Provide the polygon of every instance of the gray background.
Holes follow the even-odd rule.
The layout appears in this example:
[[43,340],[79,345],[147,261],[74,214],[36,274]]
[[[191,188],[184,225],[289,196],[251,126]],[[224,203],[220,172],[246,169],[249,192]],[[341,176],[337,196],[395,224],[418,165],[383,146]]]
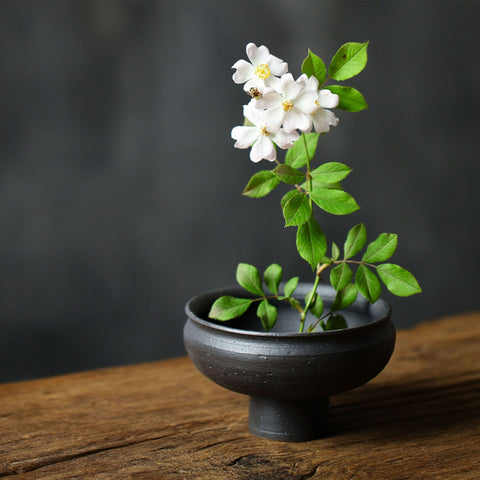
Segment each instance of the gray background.
[[371,108],[356,115],[339,111],[340,125],[321,139],[318,153],[322,161],[343,161],[355,170],[344,184],[363,208],[349,217],[322,216],[321,222],[329,238],[342,244],[348,228],[363,220],[372,241],[382,231],[397,231],[401,242],[393,260],[416,273],[425,293],[405,300],[390,297],[397,326],[403,327],[451,313],[478,309],[479,163],[480,60],[478,55],[480,8],[479,2],[291,2],[184,2],[0,2],[0,323],[0,382],[183,355],[182,334],[184,301],[201,291],[233,283],[236,264],[242,260],[263,268],[275,260],[283,265],[286,275],[299,274],[304,281],[312,278],[308,266],[295,254],[295,229],[284,230],[278,192],[258,201],[239,195],[251,174],[270,164],[253,165],[246,151],[234,150],[229,130],[241,122],[241,106],[247,98],[231,80],[231,64],[243,57],[246,42],[264,44],[286,61],[296,76],[308,47],[328,61],[343,42],[370,40],[368,69],[350,82],[363,92]]

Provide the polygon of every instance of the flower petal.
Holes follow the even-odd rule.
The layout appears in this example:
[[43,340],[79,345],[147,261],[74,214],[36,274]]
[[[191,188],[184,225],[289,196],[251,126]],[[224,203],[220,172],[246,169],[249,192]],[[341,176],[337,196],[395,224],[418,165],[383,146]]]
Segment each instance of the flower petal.
[[264,80],[265,87],[267,87],[274,90],[278,92],[280,91],[280,78],[276,77],[277,76],[270,75],[269,77]]
[[295,131],[289,132],[282,128],[280,130],[271,136],[273,140],[279,147],[283,149],[287,149],[292,147],[294,142],[299,138],[299,134]]
[[248,105],[243,106],[244,115],[249,121],[260,129],[260,130],[264,128],[270,133],[276,133],[281,126],[284,116],[284,112],[282,107],[266,110],[256,108],[256,100],[252,99]]
[[295,100],[295,107],[305,113],[309,114],[313,114],[319,107],[315,102],[318,97],[317,93],[312,90],[304,90]]
[[279,77],[288,72],[288,64],[282,60],[277,57],[270,55],[269,64],[272,75]]
[[288,94],[295,83],[294,76],[290,73],[285,73],[280,79],[280,83],[278,91],[282,94],[282,96],[288,99],[289,98]]
[[283,98],[278,92],[270,88],[264,90],[261,98],[255,104],[257,108],[266,109],[270,108],[274,108],[280,106]]
[[264,124],[270,133],[277,132],[280,127],[284,121],[285,117],[285,112],[281,104],[276,107],[262,111],[263,116]]
[[318,95],[318,99],[319,103],[322,108],[334,108],[338,106],[339,102],[339,97],[338,95],[331,92],[330,90],[326,89],[321,89]]
[[260,64],[264,63],[266,64],[269,58],[270,54],[268,48],[263,45],[258,47],[253,43],[248,43],[246,49],[246,53],[251,62],[254,66]]
[[262,110],[255,108],[256,99],[252,99],[248,104],[243,106],[243,115],[254,125],[260,128],[264,126],[261,115]]
[[297,81],[293,80],[293,76],[290,74],[286,74],[281,77],[282,83],[282,92],[285,98],[292,100],[296,99],[306,87],[305,79],[301,77],[296,80]]
[[260,135],[257,141],[254,143],[250,152],[250,159],[256,163],[263,159],[274,161],[276,158],[276,151],[273,144],[272,140],[265,135]]
[[290,132],[297,129],[304,131],[311,129],[311,125],[312,121],[310,116],[295,108],[286,113],[283,126],[287,132]]
[[319,86],[319,82],[317,78],[312,75],[306,82],[306,88],[316,91],[318,91]]
[[235,83],[243,83],[250,79],[254,74],[254,69],[252,65],[243,59],[236,62],[232,67],[238,70],[233,74],[232,78]]
[[231,134],[232,139],[237,140],[235,144],[235,148],[244,149],[248,148],[257,140],[260,135],[260,131],[257,127],[247,126],[237,126],[232,129]]
[[252,77],[244,84],[244,91],[249,92],[251,88],[256,88],[261,94],[265,88],[265,82],[261,79],[252,73]]
[[312,117],[315,130],[318,133],[324,133],[330,131],[330,125],[337,126],[339,119],[329,110],[325,110],[321,107]]

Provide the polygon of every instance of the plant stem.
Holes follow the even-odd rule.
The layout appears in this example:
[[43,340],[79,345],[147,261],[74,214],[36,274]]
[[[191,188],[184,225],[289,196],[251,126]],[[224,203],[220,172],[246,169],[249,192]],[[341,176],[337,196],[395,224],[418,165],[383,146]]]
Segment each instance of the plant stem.
[[310,326],[308,331],[311,332],[313,332],[322,321],[323,320],[329,316],[333,314],[332,313],[331,311],[326,313],[319,318],[318,318],[316,322]]
[[311,188],[311,184],[312,180],[310,174],[310,158],[307,145],[305,133],[302,133],[302,135],[307,161],[306,183],[306,193],[308,194],[309,198],[310,207],[312,207],[312,199],[310,194]]
[[321,83],[323,84],[319,86],[319,89],[323,89],[321,88],[330,80],[330,76],[327,76],[323,83]]
[[349,260],[343,259],[345,260],[338,260],[333,262],[333,264],[337,265],[343,263],[350,263],[360,265],[364,265],[373,268],[377,268],[377,265],[361,261]]
[[319,282],[321,273],[327,268],[328,268],[329,264],[322,264],[318,263],[317,270],[315,279],[314,284],[312,289],[312,293],[306,304],[301,317],[301,321],[299,331],[301,334],[304,330],[306,317],[309,310],[314,300],[316,291],[318,287]]

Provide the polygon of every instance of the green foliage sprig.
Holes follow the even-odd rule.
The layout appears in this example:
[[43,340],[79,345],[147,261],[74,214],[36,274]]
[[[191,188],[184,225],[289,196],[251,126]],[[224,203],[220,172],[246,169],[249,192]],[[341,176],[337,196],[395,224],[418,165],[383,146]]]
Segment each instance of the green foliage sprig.
[[[225,296],[215,300],[208,315],[213,319],[226,321],[243,315],[253,304],[257,304],[257,314],[267,332],[275,325],[278,313],[272,300],[287,302],[299,312],[299,331],[304,332],[308,311],[317,319],[307,327],[309,331],[347,328],[347,322],[340,312],[351,305],[360,294],[373,304],[380,298],[383,283],[393,295],[408,296],[422,292],[419,284],[411,273],[398,265],[386,262],[395,252],[398,242],[397,234],[383,233],[367,245],[366,227],[361,222],[349,230],[341,252],[338,246],[332,241],[329,256],[326,236],[314,215],[316,209],[334,215],[348,215],[359,209],[356,199],[344,190],[341,183],[353,170],[340,162],[326,162],[314,167],[312,163],[320,137],[339,121],[327,108],[334,104],[337,108],[352,112],[358,112],[368,107],[363,95],[353,87],[338,85],[323,86],[331,80],[343,81],[358,75],[366,67],[368,43],[350,43],[342,46],[333,57],[327,69],[322,59],[309,50],[302,66],[302,76],[296,81],[286,72],[286,63],[268,53],[268,48],[247,44],[247,52],[252,64],[241,60],[234,65],[237,70],[233,77],[236,83],[245,83],[244,88],[253,98],[245,108],[246,125],[233,128],[232,134],[238,148],[252,147],[250,158],[256,162],[263,158],[276,163],[272,170],[262,170],[253,175],[243,191],[243,195],[253,198],[265,197],[282,183],[291,187],[283,196],[280,202],[286,227],[297,227],[296,246],[299,255],[310,265],[315,276],[312,289],[301,302],[294,296],[299,280],[298,276],[291,278],[283,286],[283,294],[279,292],[283,269],[277,264],[270,265],[261,276],[257,267],[244,263],[238,265],[236,276],[238,284],[251,294],[248,298]],[[329,280],[337,295],[329,309],[325,309],[323,301],[317,291],[321,276],[329,270]],[[278,146],[287,150],[283,164],[278,160],[276,154]],[[297,121],[292,131],[292,119],[286,118],[294,108]]]

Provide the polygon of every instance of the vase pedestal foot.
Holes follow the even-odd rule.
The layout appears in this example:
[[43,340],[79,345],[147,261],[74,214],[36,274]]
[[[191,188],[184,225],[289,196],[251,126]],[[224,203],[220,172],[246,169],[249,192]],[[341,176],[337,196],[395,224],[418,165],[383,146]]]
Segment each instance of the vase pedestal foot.
[[316,399],[296,400],[284,400],[263,398],[251,396],[249,404],[249,430],[255,435],[275,440],[299,442],[313,440],[326,436],[328,432],[329,398],[325,397]]

